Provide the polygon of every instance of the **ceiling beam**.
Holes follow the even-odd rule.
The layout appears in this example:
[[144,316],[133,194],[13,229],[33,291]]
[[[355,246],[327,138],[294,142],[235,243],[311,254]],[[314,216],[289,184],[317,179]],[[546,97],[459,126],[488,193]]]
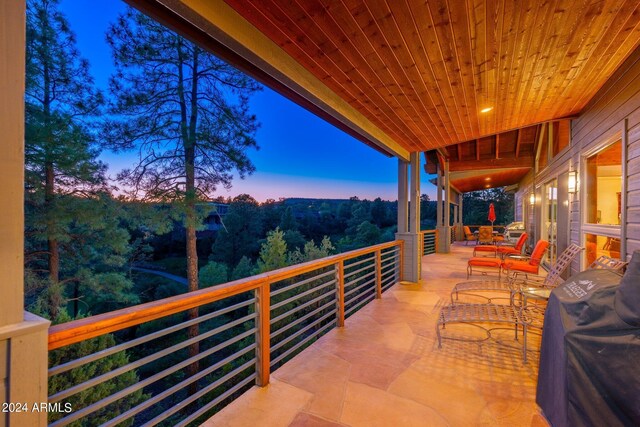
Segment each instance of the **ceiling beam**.
[[480,161],[480,143],[479,139],[477,139],[475,140],[476,154],[476,160]]
[[499,146],[500,134],[496,134],[495,149],[495,159],[499,159]]
[[519,157],[521,141],[522,137],[522,133],[520,129],[519,129],[517,130],[516,131],[517,134],[516,138],[515,157],[517,158]]
[[490,159],[481,161],[474,160],[458,161],[451,162],[449,167],[450,171],[461,171],[478,170],[500,168],[524,168],[533,167],[533,156],[523,156],[525,157],[513,158]]
[[458,161],[462,160],[462,152],[461,143],[458,143],[457,146],[457,153]]

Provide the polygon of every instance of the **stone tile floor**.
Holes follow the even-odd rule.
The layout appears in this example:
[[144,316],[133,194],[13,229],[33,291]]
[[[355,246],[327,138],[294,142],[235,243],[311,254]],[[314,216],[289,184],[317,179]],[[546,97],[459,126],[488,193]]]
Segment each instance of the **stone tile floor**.
[[[466,261],[471,255],[472,246],[454,245],[450,254],[437,254],[424,257],[422,263],[422,282],[418,285],[398,284],[346,320],[345,327],[333,330],[272,374],[270,385],[264,388],[254,387],[204,424],[210,426],[427,426],[548,426],[535,403],[535,390],[537,378],[539,335],[529,334],[528,362],[523,364],[520,344],[514,340],[512,329],[493,334],[496,339],[477,342],[443,339],[442,348],[438,349],[435,326],[439,306],[449,302],[449,293],[454,284],[466,279]],[[479,328],[449,325],[443,333],[450,338],[471,338],[485,335]]]

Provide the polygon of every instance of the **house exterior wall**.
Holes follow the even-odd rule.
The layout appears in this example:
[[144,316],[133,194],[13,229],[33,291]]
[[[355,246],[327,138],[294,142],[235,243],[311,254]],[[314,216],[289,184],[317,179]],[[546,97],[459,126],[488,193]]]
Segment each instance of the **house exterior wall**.
[[[558,200],[558,205],[566,203],[567,211],[566,224],[558,224],[558,228],[568,227],[568,243],[576,243],[584,247],[583,227],[583,218],[585,187],[585,158],[602,147],[618,139],[622,139],[622,171],[623,177],[622,198],[622,217],[620,230],[621,248],[621,257],[629,258],[634,250],[640,249],[640,49],[637,49],[613,75],[590,101],[577,118],[571,121],[571,145],[556,155],[545,168],[527,176],[519,185],[518,197],[525,201],[526,223],[533,237],[529,242],[542,238],[536,232],[541,216],[540,197],[544,196],[541,190],[544,183],[554,179],[566,179],[566,172],[573,170],[578,171],[578,188],[576,194],[568,194],[568,200]],[[528,205],[529,195],[536,187],[536,206],[533,210]],[[575,261],[572,266],[572,271],[578,271],[586,266],[584,257],[580,260]]]

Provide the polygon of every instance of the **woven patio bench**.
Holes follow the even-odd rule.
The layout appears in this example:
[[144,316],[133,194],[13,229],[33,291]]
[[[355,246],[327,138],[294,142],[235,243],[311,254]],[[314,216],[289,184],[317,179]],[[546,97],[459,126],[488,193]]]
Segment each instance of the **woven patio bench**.
[[[470,324],[479,327],[485,331],[487,336],[481,339],[477,339],[483,341],[491,338],[491,331],[495,329],[505,329],[502,327],[497,327],[487,328],[480,325],[485,323],[490,324],[507,324],[514,327],[515,339],[518,340],[518,328],[523,327],[522,340],[522,349],[523,361],[526,362],[527,354],[527,328],[530,322],[522,308],[512,305],[482,304],[450,304],[441,308],[436,326],[436,330],[438,341],[438,348],[442,347],[441,326],[444,330],[447,324],[459,323]],[[459,341],[464,339],[457,338]]]

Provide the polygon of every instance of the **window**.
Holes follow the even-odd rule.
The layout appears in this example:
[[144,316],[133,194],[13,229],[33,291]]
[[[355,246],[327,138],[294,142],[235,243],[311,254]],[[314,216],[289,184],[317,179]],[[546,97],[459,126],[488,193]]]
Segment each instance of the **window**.
[[544,185],[544,195],[542,199],[542,222],[541,227],[542,233],[541,238],[547,240],[550,245],[548,251],[547,263],[552,266],[555,262],[557,254],[557,222],[558,194],[557,181],[555,179]]
[[586,159],[586,222],[590,224],[615,225],[620,225],[621,215],[622,166],[621,141],[619,140]]
[[600,256],[606,255],[607,256],[618,259],[620,258],[620,239],[616,237],[605,236],[587,233],[585,236],[586,245],[586,264],[589,265],[595,261]]

